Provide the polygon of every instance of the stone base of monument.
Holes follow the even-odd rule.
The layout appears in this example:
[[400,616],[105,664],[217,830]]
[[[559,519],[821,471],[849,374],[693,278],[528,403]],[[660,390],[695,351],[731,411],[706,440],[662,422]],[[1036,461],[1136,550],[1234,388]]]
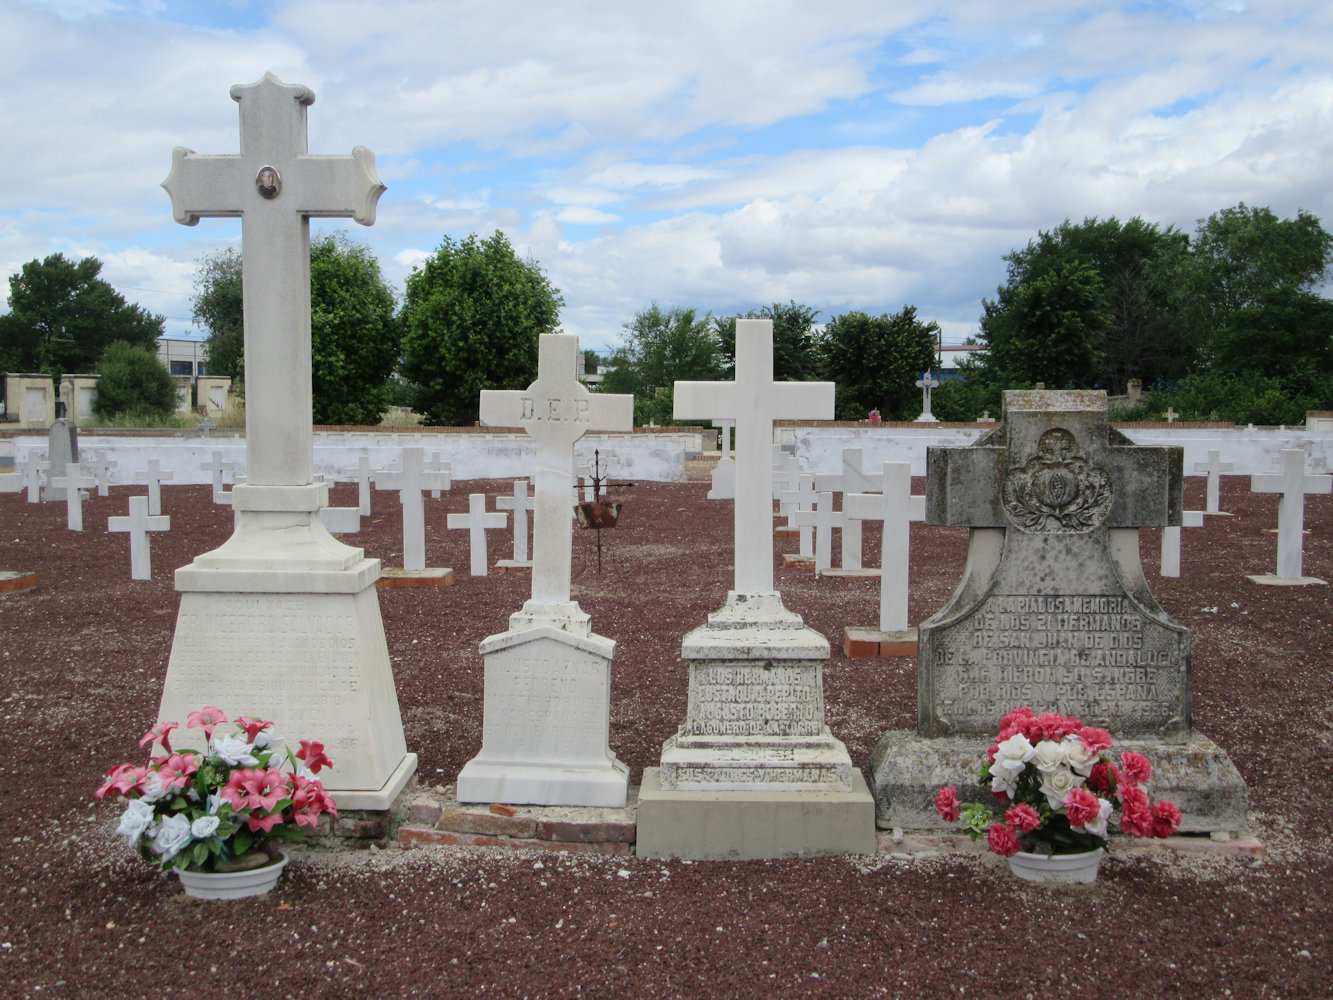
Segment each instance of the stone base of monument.
[[[1279,535],[1279,529],[1275,527],[1273,528],[1264,528],[1260,529],[1261,533],[1272,536],[1276,536]],[[1304,529],[1299,533],[1303,536],[1309,536],[1313,533],[1311,529]]]
[[783,525],[774,528],[774,536],[777,538],[799,538],[801,528],[794,526]]
[[800,555],[799,553],[782,553],[783,566],[788,567],[811,567],[815,565],[815,556]]
[[1285,578],[1270,574],[1261,574],[1259,575],[1248,575],[1246,578],[1257,584],[1268,586],[1294,586],[1327,585],[1327,581],[1319,578],[1304,576],[1292,578]]
[[613,755],[608,744],[610,671],[615,642],[589,632],[586,614],[567,623],[583,634],[535,621],[525,624],[533,616],[522,611],[511,617],[511,630],[483,640],[479,647],[485,661],[482,750],[462,768],[456,784],[459,802],[614,807],[624,807],[627,798],[628,768]]
[[396,567],[383,569],[375,585],[380,588],[426,587],[452,586],[454,571],[450,568],[428,568],[420,570],[408,570]]
[[914,627],[902,630],[890,631],[881,631],[877,628],[848,626],[844,628],[844,637],[843,648],[846,655],[852,658],[864,658],[906,656],[917,657],[919,649],[918,629]]
[[847,569],[839,567],[830,567],[818,572],[820,577],[834,579],[878,579],[881,575],[881,567],[866,567],[855,569]]
[[853,770],[849,789],[753,790],[662,789],[659,768],[646,768],[639,794],[637,856],[704,860],[747,859],[846,854],[873,854],[877,850],[873,801],[861,773]]
[[501,559],[494,564],[493,569],[497,572],[517,573],[524,572],[531,572],[533,564],[531,560],[525,560]]
[[0,594],[6,594],[22,592],[37,588],[38,583],[37,573],[27,571],[0,571]]
[[[936,793],[945,785],[955,785],[959,801],[991,803],[994,799],[977,782],[989,742],[970,738],[924,738],[911,731],[889,731],[883,736],[871,756],[870,767],[877,825],[883,829],[926,830],[958,828],[940,818],[933,807]],[[1227,753],[1206,737],[1196,732],[1185,743],[1175,744],[1149,739],[1116,738],[1112,756],[1129,749],[1144,754],[1154,769],[1147,788],[1152,800],[1164,798],[1174,801],[1182,811],[1181,833],[1242,832],[1247,826],[1248,796],[1246,785]]]

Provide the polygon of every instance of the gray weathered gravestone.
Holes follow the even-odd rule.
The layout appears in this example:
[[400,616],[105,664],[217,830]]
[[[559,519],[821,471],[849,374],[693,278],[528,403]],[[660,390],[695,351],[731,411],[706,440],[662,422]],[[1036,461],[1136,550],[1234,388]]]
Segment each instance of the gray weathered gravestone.
[[1178,801],[1191,830],[1240,829],[1245,823],[1246,788],[1225,753],[1192,729],[1192,649],[1189,631],[1172,620],[1150,594],[1139,562],[1138,527],[1180,524],[1183,460],[1181,448],[1138,447],[1109,426],[1105,393],[1077,391],[1005,392],[1003,423],[969,448],[929,448],[927,464],[927,521],[972,528],[966,575],[948,604],[920,625],[917,732],[886,732],[871,759],[880,826],[923,827],[938,825],[930,802],[936,788],[952,783],[975,788],[976,765],[1003,715],[1020,706],[1078,716],[1087,724],[1110,729],[1121,748],[1148,749],[1156,768],[1153,791]]
[[79,461],[79,449],[77,428],[73,421],[61,417],[53,423],[48,433],[47,484],[41,494],[43,501],[60,501],[66,499],[64,487],[55,483],[56,479],[64,477],[66,466]]

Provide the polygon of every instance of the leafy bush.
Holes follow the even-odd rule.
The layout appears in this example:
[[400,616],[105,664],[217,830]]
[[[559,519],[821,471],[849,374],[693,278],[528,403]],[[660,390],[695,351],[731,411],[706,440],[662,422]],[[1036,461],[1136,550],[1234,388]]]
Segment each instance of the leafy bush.
[[117,341],[109,345],[98,363],[97,370],[100,377],[93,411],[99,418],[118,415],[157,419],[170,415],[176,408],[176,382],[150,349],[123,341]]

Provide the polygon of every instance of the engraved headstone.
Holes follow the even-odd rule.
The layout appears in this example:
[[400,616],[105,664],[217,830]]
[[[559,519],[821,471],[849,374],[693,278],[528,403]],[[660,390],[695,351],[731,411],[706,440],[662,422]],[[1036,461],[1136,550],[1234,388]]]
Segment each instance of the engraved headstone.
[[1310,494],[1327,494],[1333,491],[1333,475],[1307,475],[1304,471],[1306,460],[1305,451],[1298,449],[1282,449],[1280,456],[1280,471],[1275,474],[1251,475],[1251,492],[1281,494],[1278,512],[1276,573],[1249,576],[1253,582],[1268,585],[1290,585],[1323,584],[1323,579],[1303,576],[1304,513],[1305,495]]
[[737,320],[735,382],[675,382],[674,408],[676,419],[736,419],[735,577],[723,607],[682,640],[682,656],[690,668],[686,722],[663,746],[660,768],[646,768],[639,800],[637,853],[650,857],[771,857],[801,854],[865,852],[874,851],[873,806],[862,777],[825,723],[821,667],[830,654],[827,640],[785,607],[775,587],[771,528],[774,469],[770,451],[774,419],[829,419],[833,414],[834,390],[832,383],[774,382],[771,320]]
[[507,525],[507,515],[502,512],[486,512],[486,493],[469,494],[469,509],[467,513],[451,513],[447,515],[447,528],[469,531],[470,551],[470,576],[488,576],[488,558],[486,532],[490,529],[504,529]]
[[177,146],[166,182],[176,222],[192,226],[204,217],[227,216],[241,218],[246,406],[246,480],[229,493],[237,524],[230,540],[175,573],[182,597],[159,717],[179,720],[202,704],[265,715],[283,732],[309,733],[323,742],[337,763],[324,783],[342,809],[387,809],[416,771],[416,755],[407,752],[375,585],[380,563],[329,536],[317,513],[328,501],[328,485],[313,476],[309,218],[348,217],[370,226],[383,186],[375,172],[373,152],[357,146],[350,156],[309,154],[307,146],[307,109],[315,94],[266,74],[259,82],[231,88],[240,116],[240,154],[202,155]]
[[129,515],[108,517],[108,532],[129,532],[131,547],[131,575],[133,580],[151,580],[151,552],[149,532],[170,530],[170,517],[163,515],[149,515],[150,500],[145,496],[131,496],[129,500]]
[[927,520],[934,524],[969,526],[972,534],[965,576],[947,605],[920,625],[917,732],[886,732],[871,759],[880,825],[932,827],[930,796],[942,784],[975,785],[975,764],[1003,715],[1019,706],[1071,715],[1112,732],[1125,750],[1153,743],[1154,793],[1174,798],[1186,812],[1188,829],[1233,829],[1244,825],[1244,785],[1225,753],[1192,729],[1192,647],[1190,633],[1167,615],[1150,594],[1139,559],[1138,527],[1180,524],[1184,458],[1180,448],[1139,447],[1110,427],[1105,393],[1078,391],[1005,392],[1003,422],[971,447],[927,450]]
[[524,428],[536,445],[535,505],[531,598],[511,617],[508,631],[486,638],[479,646],[485,662],[482,750],[458,774],[458,801],[624,807],[628,793],[628,769],[609,748],[610,666],[616,643],[591,632],[590,619],[571,598],[573,514],[570,493],[575,474],[574,448],[578,440],[591,431],[627,431],[633,427],[633,396],[590,392],[577,380],[578,337],[547,333],[539,336],[538,378],[525,390],[482,390],[480,418],[485,425]]
[[54,481],[64,476],[66,465],[79,461],[79,451],[77,427],[71,420],[60,418],[53,423],[49,430],[47,460],[48,465],[46,485],[41,494],[43,501],[59,501],[65,499],[64,488]]

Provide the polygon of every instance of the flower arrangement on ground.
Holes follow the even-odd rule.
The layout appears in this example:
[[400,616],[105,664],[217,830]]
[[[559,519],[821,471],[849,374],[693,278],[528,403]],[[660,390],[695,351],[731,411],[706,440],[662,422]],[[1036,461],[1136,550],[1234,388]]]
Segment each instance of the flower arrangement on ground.
[[324,812],[336,817],[336,804],[316,776],[321,769],[333,766],[321,743],[301,740],[295,753],[282,738],[271,733],[272,722],[241,716],[234,721],[234,732],[219,731],[229,720],[221,710],[211,706],[188,714],[188,728],[203,728],[208,751],[173,750],[169,734],[180,726],[177,722],[160,723],[141,738],[140,747],[160,745],[162,752],[142,766],[126,763],[112,768],[105,783],[95,793],[98,800],[117,795],[128,800],[117,830],[147,861],[163,868],[207,872],[242,871],[280,860],[276,840],[304,840],[303,827],[313,829]]
[[987,751],[987,764],[981,769],[980,782],[1005,809],[1001,822],[991,807],[982,803],[959,804],[955,786],[944,787],[936,796],[936,811],[949,822],[964,820],[974,840],[985,836],[992,851],[1008,858],[1021,851],[1033,854],[1074,854],[1108,847],[1109,824],[1118,803],[1120,831],[1136,837],[1168,837],[1178,828],[1182,814],[1173,802],[1163,799],[1152,805],[1144,786],[1151,777],[1151,763],[1141,754],[1131,751],[1120,752],[1118,766],[1107,753],[1113,745],[1108,731],[1084,725],[1079,719],[1054,713],[1036,714],[1026,706],[1008,713],[1001,721],[996,742]]

